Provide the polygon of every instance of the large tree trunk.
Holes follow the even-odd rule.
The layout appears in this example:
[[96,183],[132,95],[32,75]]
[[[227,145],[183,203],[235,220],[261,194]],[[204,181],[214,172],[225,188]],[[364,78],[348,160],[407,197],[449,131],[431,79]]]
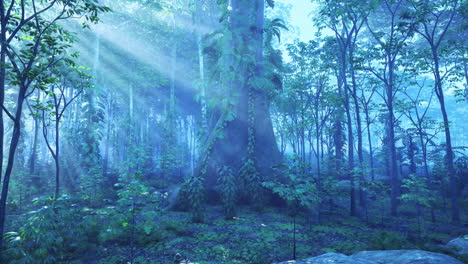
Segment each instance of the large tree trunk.
[[[270,175],[272,166],[280,162],[281,156],[276,143],[269,111],[270,101],[266,94],[255,89],[252,85],[251,78],[262,78],[264,74],[263,69],[263,40],[264,0],[232,0],[232,14],[230,18],[230,30],[233,34],[232,49],[240,58],[255,58],[255,62],[243,60],[235,69],[234,77],[230,83],[229,94],[237,94],[237,103],[235,107],[236,114],[235,119],[227,123],[223,130],[224,134],[222,138],[218,138],[214,144],[208,168],[206,183],[208,189],[212,189],[217,180],[216,169],[220,166],[226,165],[236,170],[242,166],[243,159],[248,157],[248,145],[249,141],[248,132],[250,123],[253,134],[254,146],[251,156],[256,162],[257,170],[263,175]],[[249,119],[249,99],[253,101],[253,123]],[[251,67],[255,67],[255,71],[252,73]]]

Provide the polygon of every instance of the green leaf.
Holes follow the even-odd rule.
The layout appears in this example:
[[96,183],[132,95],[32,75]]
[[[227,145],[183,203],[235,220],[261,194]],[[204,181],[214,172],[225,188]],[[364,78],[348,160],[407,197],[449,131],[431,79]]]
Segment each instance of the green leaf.
[[149,224],[145,223],[143,227],[145,234],[149,235],[150,233],[151,235],[152,228],[153,227]]
[[266,0],[267,3],[269,7],[274,8],[275,4],[274,0]]

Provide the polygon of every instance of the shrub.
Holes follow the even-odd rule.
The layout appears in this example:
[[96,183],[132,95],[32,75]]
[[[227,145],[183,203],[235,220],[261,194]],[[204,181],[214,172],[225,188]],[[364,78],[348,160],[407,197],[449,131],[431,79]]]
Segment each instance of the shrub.
[[76,204],[74,199],[68,196],[63,196],[55,200],[51,197],[42,197],[34,200],[34,205],[39,207],[38,210],[27,213],[28,218],[18,232],[12,232],[5,234],[6,248],[4,252],[7,263],[58,263],[67,259],[85,250],[84,246],[89,245],[87,231],[90,223],[85,219],[86,213]]
[[142,181],[141,173],[137,173],[128,175],[120,175],[119,181],[115,186],[119,188],[117,192],[119,198],[115,207],[109,207],[103,212],[110,220],[107,224],[106,228],[99,235],[101,243],[114,242],[126,244],[130,243],[145,244],[155,239],[159,241],[157,233],[158,229],[155,223],[155,219],[160,215],[161,207],[161,197],[154,194],[155,192],[152,188],[144,184]]
[[405,248],[409,243],[408,242],[403,236],[395,232],[386,231],[382,231],[377,233],[371,238],[370,242],[370,246],[375,250],[397,250]]

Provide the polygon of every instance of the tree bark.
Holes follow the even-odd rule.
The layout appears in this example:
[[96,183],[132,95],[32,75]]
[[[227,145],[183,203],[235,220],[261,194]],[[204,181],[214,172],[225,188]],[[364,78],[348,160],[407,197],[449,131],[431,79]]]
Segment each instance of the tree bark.
[[[255,89],[252,85],[252,78],[263,78],[264,73],[263,64],[263,34],[264,12],[264,0],[253,1],[249,0],[232,1],[232,14],[230,18],[230,30],[233,35],[231,52],[237,52],[240,58],[255,58],[255,62],[247,61],[242,61],[238,67],[232,67],[235,71],[234,76],[230,83],[229,94],[237,94],[237,102],[235,108],[235,119],[228,122],[223,130],[224,136],[215,140],[207,174],[206,184],[211,190],[217,182],[216,168],[225,165],[234,168],[240,168],[244,158],[248,156],[249,105],[249,98],[253,95],[254,108],[252,112],[254,120],[253,124],[254,146],[252,157],[256,163],[257,170],[263,175],[271,175],[272,167],[280,162],[281,156],[277,146],[269,110],[270,100],[266,94]],[[251,69],[253,66],[255,70],[252,75]]]

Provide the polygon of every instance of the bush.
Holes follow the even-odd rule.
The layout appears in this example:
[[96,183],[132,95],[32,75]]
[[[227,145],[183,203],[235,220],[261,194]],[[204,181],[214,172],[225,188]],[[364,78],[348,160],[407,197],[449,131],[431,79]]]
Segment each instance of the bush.
[[12,232],[5,234],[6,248],[3,258],[5,262],[13,264],[18,263],[57,263],[69,259],[75,255],[86,250],[84,246],[89,245],[88,231],[90,223],[86,217],[86,212],[81,209],[77,204],[74,199],[68,196],[63,196],[55,200],[51,197],[45,197],[34,199],[34,205],[39,207],[38,210],[27,213],[28,218],[18,232]]
[[106,224],[106,228],[100,232],[99,239],[101,243],[112,242],[125,244],[134,243],[142,245],[146,244],[152,241],[160,241],[160,235],[158,235],[159,230],[155,224],[155,220],[160,214],[161,209],[160,205],[161,201],[161,197],[155,194],[155,190],[146,185],[142,182],[141,173],[138,172],[130,175],[123,175],[119,177],[119,182],[115,186],[119,188],[117,192],[119,198],[115,207],[108,207],[102,213],[110,219]]
[[395,232],[386,231],[382,231],[377,233],[371,238],[370,242],[370,246],[375,250],[397,250],[402,249],[407,247],[409,243],[408,242],[403,236]]

